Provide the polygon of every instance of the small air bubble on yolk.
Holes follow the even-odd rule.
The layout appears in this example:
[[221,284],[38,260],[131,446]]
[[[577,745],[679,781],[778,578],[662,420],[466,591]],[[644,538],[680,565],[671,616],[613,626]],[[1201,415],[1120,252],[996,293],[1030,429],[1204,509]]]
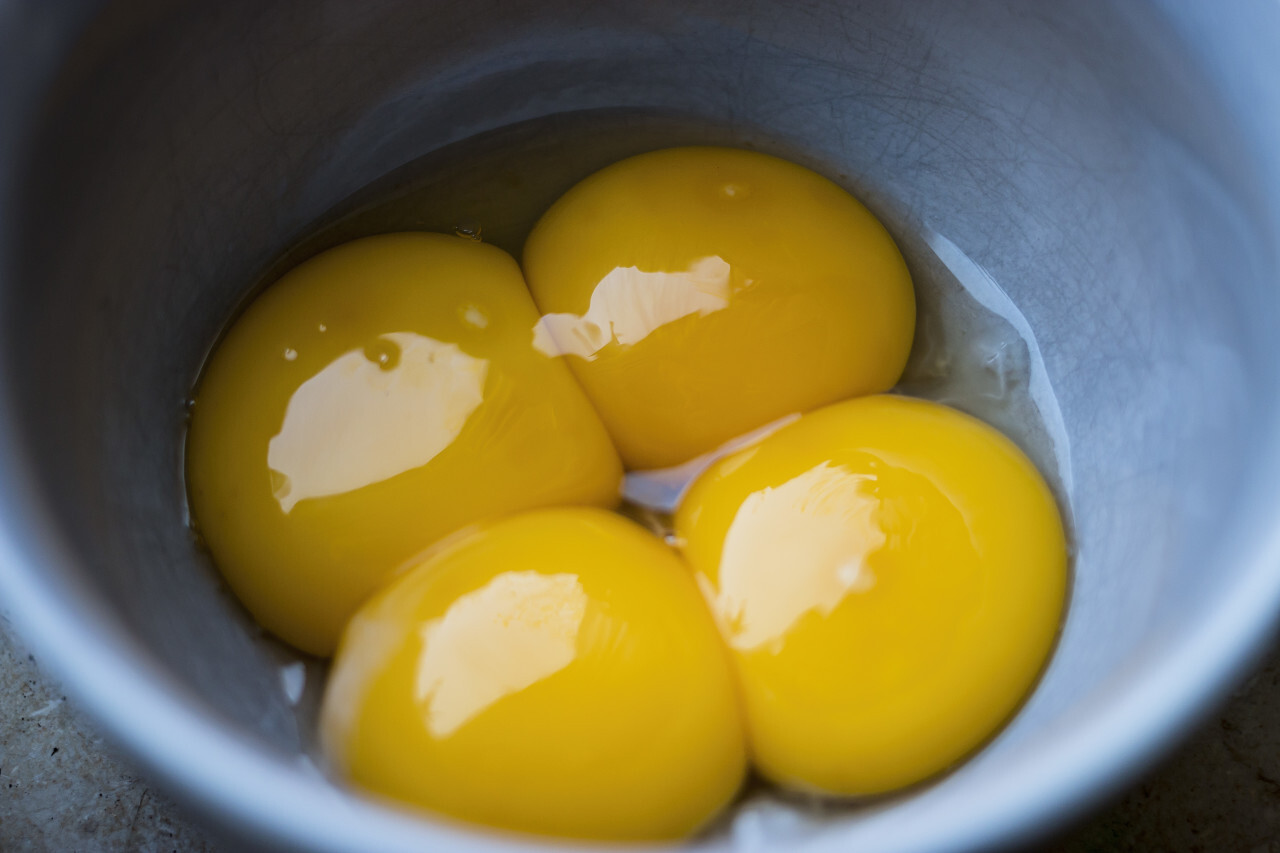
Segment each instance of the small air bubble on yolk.
[[368,602],[351,621],[338,651],[323,705],[320,728],[326,751],[358,785],[382,795],[461,818],[507,829],[581,838],[624,840],[678,839],[701,827],[733,798],[745,770],[745,742],[732,674],[709,614],[687,569],[656,537],[620,516],[593,509],[549,509],[513,516],[449,540]]
[[480,330],[487,328],[489,321],[488,314],[481,308],[473,304],[468,304],[460,308],[460,314],[462,321],[468,326]]
[[753,758],[766,778],[803,791],[843,795],[882,794],[927,779],[966,756],[997,730],[1027,694],[1050,652],[1061,619],[1066,585],[1066,545],[1055,501],[1034,467],[1010,441],[986,425],[941,405],[901,397],[871,396],[816,410],[711,468],[694,484],[676,516],[676,534],[730,649],[742,691]]
[[[384,371],[394,370],[400,363],[401,350],[394,340],[390,340],[384,337],[365,346],[363,350],[364,357]],[[437,352],[433,350],[426,354],[425,363],[430,364],[436,363]]]
[[742,184],[728,183],[721,186],[720,191],[723,196],[729,199],[745,199],[749,193],[748,187]]

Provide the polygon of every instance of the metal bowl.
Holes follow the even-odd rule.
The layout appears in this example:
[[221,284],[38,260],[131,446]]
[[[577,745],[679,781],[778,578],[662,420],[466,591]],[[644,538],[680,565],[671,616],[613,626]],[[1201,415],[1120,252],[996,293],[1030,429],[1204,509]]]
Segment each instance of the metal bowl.
[[237,844],[330,851],[523,849],[547,844],[397,812],[339,790],[303,760],[309,733],[281,683],[279,653],[222,589],[186,527],[182,478],[183,402],[219,329],[272,260],[361,188],[433,150],[500,128],[553,116],[605,113],[636,123],[634,146],[683,141],[678,128],[715,128],[714,135],[773,140],[854,187],[910,244],[907,222],[930,227],[992,275],[1035,330],[1071,447],[1076,564],[1071,606],[1059,648],[1038,690],[1013,723],[974,759],[940,781],[871,805],[819,809],[758,797],[698,844],[799,850],[957,851],[1025,840],[1062,822],[1137,773],[1211,707],[1267,642],[1280,601],[1280,5],[1085,0],[1077,3],[708,0],[389,2],[70,2],[0,4],[0,597],[27,640],[56,667],[85,708],[171,792]]

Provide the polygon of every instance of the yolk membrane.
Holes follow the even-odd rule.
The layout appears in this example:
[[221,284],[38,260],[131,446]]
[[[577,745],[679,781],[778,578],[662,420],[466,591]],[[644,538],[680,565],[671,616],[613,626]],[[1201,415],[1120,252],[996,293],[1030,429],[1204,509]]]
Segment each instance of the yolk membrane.
[[366,238],[329,250],[298,266],[262,293],[229,330],[207,365],[195,399],[188,437],[187,472],[193,515],[221,573],[261,625],[304,651],[327,656],[354,609],[402,564],[445,535],[479,519],[557,503],[614,506],[618,501],[621,465],[601,423],[563,363],[532,347],[532,329],[539,318],[515,261],[497,248],[450,236],[406,233]]
[[628,469],[650,469],[674,466],[778,418],[850,397],[888,390],[902,373],[914,334],[915,306],[910,275],[891,237],[873,215],[843,189],[807,169],[765,154],[724,148],[698,147],[661,150],[620,161],[577,184],[546,212],[526,242],[522,263],[533,297],[544,314],[535,343],[543,350],[564,355],[608,428]]
[[928,778],[972,752],[1006,720],[1030,689],[1051,650],[1061,619],[1067,580],[1067,553],[1063,528],[1053,496],[1032,464],[1010,441],[985,424],[942,405],[896,396],[869,396],[820,409],[716,464],[696,481],[676,514],[677,537],[720,626],[740,681],[753,759],[765,776],[787,787],[842,796],[884,793]]
[[321,723],[326,751],[356,784],[378,794],[499,828],[582,838],[629,840],[679,839],[706,823],[738,790],[745,768],[745,739],[729,661],[692,577],[679,559],[647,530],[598,508],[544,509],[510,517],[452,537],[363,606],[349,625],[334,663]]

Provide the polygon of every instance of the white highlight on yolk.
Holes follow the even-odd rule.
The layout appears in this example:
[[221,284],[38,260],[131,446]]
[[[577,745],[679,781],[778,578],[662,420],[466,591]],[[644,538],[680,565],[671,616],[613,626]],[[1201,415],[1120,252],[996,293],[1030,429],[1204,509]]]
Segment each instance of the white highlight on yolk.
[[474,305],[467,305],[462,313],[462,319],[468,325],[476,329],[483,330],[489,325],[489,319],[486,313],[481,309]]
[[524,571],[501,574],[482,588],[457,598],[442,618],[425,623],[419,630],[424,649],[419,661],[415,681],[415,700],[424,708],[428,730],[437,738],[448,737],[466,722],[503,697],[522,690],[568,666],[575,659],[578,635],[586,610],[588,598],[576,575]]
[[739,508],[729,528],[722,551],[719,594],[710,596],[716,616],[728,629],[730,645],[744,652],[781,641],[797,620],[812,610],[828,616],[849,594],[870,591],[877,582],[866,563],[867,557],[886,543],[886,536],[876,519],[880,501],[870,492],[876,478],[823,463],[774,488],[766,488],[750,495]]
[[695,260],[685,272],[645,272],[634,266],[613,268],[593,289],[587,314],[553,313],[543,316],[534,327],[534,347],[549,356],[576,355],[590,361],[612,341],[624,346],[635,344],[660,327],[687,316],[703,316],[728,307],[730,295],[730,265],[717,255]]
[[275,482],[274,495],[286,515],[303,499],[340,494],[376,483],[424,465],[455,441],[470,415],[481,405],[489,361],[464,354],[458,346],[406,331],[381,335],[378,339],[400,349],[398,363],[388,370],[385,354],[375,364],[359,349],[346,352],[300,386],[289,401],[280,432],[269,441],[267,461]]

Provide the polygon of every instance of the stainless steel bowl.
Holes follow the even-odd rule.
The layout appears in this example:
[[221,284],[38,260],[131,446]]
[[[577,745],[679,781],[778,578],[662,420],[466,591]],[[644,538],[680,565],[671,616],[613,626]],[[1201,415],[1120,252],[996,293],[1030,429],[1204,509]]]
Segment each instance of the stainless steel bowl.
[[563,112],[618,110],[775,139],[848,182],[890,223],[923,222],[993,274],[1036,331],[1072,449],[1077,564],[1071,609],[1059,649],[1039,689],[1015,722],[972,762],[937,783],[872,806],[815,811],[763,799],[701,844],[817,850],[940,851],[983,849],[1048,830],[1133,776],[1217,700],[1267,640],[1280,602],[1280,45],[1280,5],[1083,0],[1077,3],[708,0],[389,2],[0,2],[0,595],[24,635],[58,670],[90,713],[174,794],[239,843],[330,851],[524,848],[536,843],[404,815],[341,792],[299,759],[308,736],[280,686],[277,655],[223,590],[186,530],[181,472],[183,401],[210,344],[255,277],[328,209],[419,155],[492,129]]

